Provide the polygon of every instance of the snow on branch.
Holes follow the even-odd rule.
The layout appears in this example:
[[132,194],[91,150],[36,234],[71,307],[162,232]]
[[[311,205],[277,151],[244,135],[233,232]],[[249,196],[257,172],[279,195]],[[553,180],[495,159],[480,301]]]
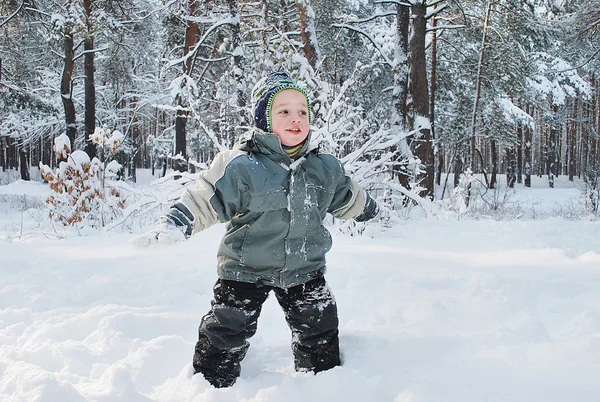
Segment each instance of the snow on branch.
[[110,47],[106,46],[102,48],[86,50],[81,53],[73,58],[73,62],[77,60],[86,54],[91,53],[95,53],[104,51],[110,49],[108,48]]
[[394,4],[402,6],[410,7],[413,4],[396,0],[381,0],[379,1],[375,1],[374,4]]
[[396,65],[389,58],[385,54],[383,50],[369,34],[363,30],[352,26],[347,24],[334,24],[331,26],[338,28],[345,28],[356,32],[362,35],[367,38],[378,51],[381,56],[389,67],[392,68]]
[[513,103],[511,99],[506,95],[504,95],[495,100],[500,107],[504,116],[509,122],[513,123],[517,123],[522,125],[528,127],[533,130],[535,126],[534,118],[524,111],[519,107]]
[[378,13],[366,18],[354,20],[349,20],[345,22],[348,24],[352,24],[368,22],[376,19],[379,18],[391,16],[395,16],[397,12],[393,11],[388,12]]
[[[434,16],[444,10],[448,7],[447,5],[443,5],[442,7],[434,9],[434,10],[429,13],[428,12],[425,16],[425,19],[429,19],[433,16]],[[429,8],[429,5],[428,6]]]
[[239,24],[239,17],[231,17],[220,20],[216,22],[210,27],[207,30],[202,37],[198,41],[193,49],[189,53],[178,59],[169,62],[167,69],[186,62],[190,58],[195,58],[196,54],[205,41],[210,35],[214,31],[220,27],[224,25],[232,25]]
[[[430,3],[428,3],[427,2],[426,7],[432,7],[436,5],[445,1],[447,0],[435,0]],[[440,10],[448,6],[446,5],[444,5]]]
[[430,27],[425,30],[428,32],[437,31],[445,29],[461,29],[467,27],[464,25],[441,25],[434,27]]
[[571,67],[561,70],[549,71],[552,73],[563,73],[568,71],[575,70],[579,69],[583,67],[595,58],[600,52],[600,48],[599,48],[590,56],[583,62],[579,65],[577,66]]
[[585,99],[591,95],[592,91],[590,84],[584,80],[570,64],[563,59],[556,57],[544,52],[538,52],[531,55],[537,67],[537,73],[531,78],[527,79],[528,84],[537,92],[544,97],[549,96],[554,105],[563,105],[566,97],[575,97],[579,92]]

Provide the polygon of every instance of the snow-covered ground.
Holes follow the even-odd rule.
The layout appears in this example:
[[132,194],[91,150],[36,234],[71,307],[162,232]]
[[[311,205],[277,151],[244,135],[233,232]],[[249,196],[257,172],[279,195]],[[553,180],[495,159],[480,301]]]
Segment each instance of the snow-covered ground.
[[223,227],[217,226],[175,246],[144,250],[133,249],[127,241],[133,234],[115,231],[58,237],[42,225],[44,211],[40,209],[48,188],[41,183],[16,182],[0,187],[0,401],[55,402],[85,401],[328,402],[336,401],[355,402],[596,402],[600,400],[600,223],[588,217],[572,220],[580,202],[580,190],[563,178],[552,190],[540,179],[528,190],[519,185],[510,201],[516,220],[423,218],[404,220],[388,230],[371,224],[362,236],[334,234],[334,247],[328,256],[328,280],[338,301],[343,366],[316,375],[294,372],[290,347],[290,335],[274,296],[267,300],[238,382],[230,389],[214,389],[199,376],[191,377],[190,368],[197,327],[210,302],[215,273],[216,249]]

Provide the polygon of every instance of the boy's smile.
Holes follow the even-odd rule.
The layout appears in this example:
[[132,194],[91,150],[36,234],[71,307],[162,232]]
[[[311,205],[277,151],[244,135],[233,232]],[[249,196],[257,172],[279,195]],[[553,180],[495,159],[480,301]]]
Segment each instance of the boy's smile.
[[273,133],[277,135],[284,146],[294,146],[299,144],[307,138],[310,128],[308,107],[304,94],[294,89],[287,89],[278,93],[273,100],[271,110],[271,123]]

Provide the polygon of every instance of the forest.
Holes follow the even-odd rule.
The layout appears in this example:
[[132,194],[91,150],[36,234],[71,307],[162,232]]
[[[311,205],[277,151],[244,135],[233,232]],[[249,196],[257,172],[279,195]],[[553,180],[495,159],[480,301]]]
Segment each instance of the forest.
[[[54,169],[76,149],[107,163],[114,159],[122,167],[119,177],[135,182],[137,168],[146,168],[163,177],[167,169],[193,172],[209,163],[216,152],[231,147],[238,135],[251,127],[251,89],[269,71],[288,71],[310,95],[313,138],[321,140],[322,147],[341,158],[346,168],[366,187],[394,201],[405,197],[439,199],[449,195],[435,193],[451,174],[455,186],[464,173],[477,174],[488,189],[496,187],[501,174],[509,188],[520,182],[529,187],[532,175],[547,176],[550,188],[558,174],[580,179],[597,192],[600,180],[599,106],[600,0],[183,0],[0,0],[0,163],[3,171],[18,170],[22,180],[30,180],[30,167],[44,165]],[[98,145],[99,133],[114,139],[109,151]]]

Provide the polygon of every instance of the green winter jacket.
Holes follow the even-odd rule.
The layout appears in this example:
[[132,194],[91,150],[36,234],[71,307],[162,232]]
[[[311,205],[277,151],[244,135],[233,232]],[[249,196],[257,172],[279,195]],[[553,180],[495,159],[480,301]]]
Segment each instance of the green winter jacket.
[[218,251],[218,275],[222,279],[264,284],[284,288],[304,283],[324,273],[326,252],[331,248],[332,238],[323,224],[327,212],[340,219],[368,220],[376,215],[378,206],[357,183],[346,175],[340,161],[332,155],[320,153],[306,145],[296,160],[291,160],[284,152],[277,136],[255,129],[241,138],[234,148],[217,154],[209,169],[201,173],[195,187],[186,189],[175,207],[190,217],[190,232],[198,232],[220,221],[228,223]]

